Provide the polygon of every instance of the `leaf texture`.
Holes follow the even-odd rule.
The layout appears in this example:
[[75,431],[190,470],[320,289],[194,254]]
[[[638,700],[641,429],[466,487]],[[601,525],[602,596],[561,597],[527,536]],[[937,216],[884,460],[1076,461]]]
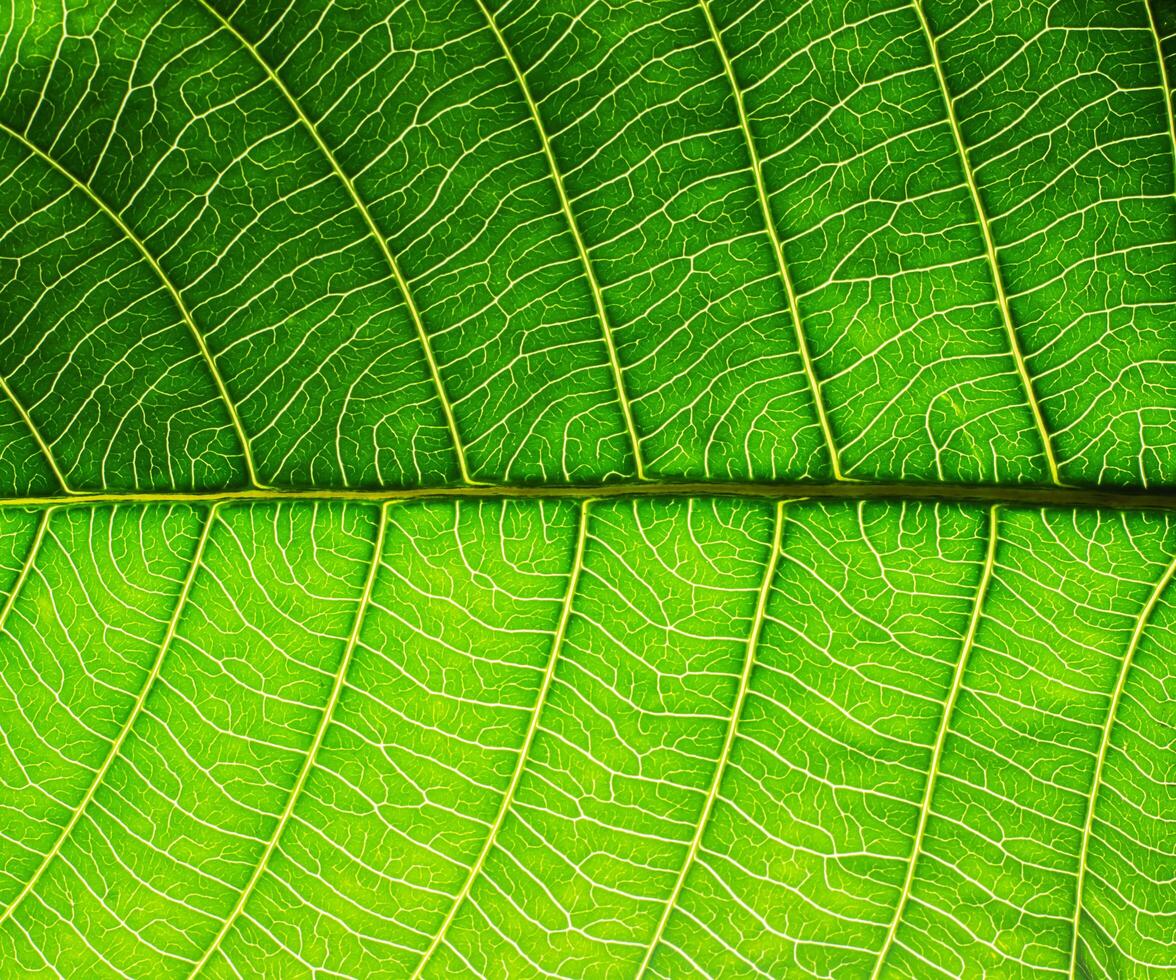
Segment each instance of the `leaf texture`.
[[1176,974],[1176,674],[1176,8],[1164,0],[802,0],[507,0],[239,0],[27,0],[0,13],[0,977],[118,977],[1161,977]]

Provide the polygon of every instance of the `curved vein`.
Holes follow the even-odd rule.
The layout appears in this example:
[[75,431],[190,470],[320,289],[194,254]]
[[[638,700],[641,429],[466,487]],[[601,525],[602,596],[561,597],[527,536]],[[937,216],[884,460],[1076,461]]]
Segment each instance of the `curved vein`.
[[294,95],[253,44],[246,38],[206,0],[197,0],[250,55],[280,92],[329,165],[359,213],[370,235],[379,248],[405,303],[427,363],[433,385],[442,408],[458,464],[462,481],[467,484],[474,484],[468,469],[463,445],[459,437],[455,416],[440,374],[440,370],[420,314],[398,262],[351,179],[343,169]]
[[1161,93],[1165,105],[1168,135],[1171,141],[1171,146],[1173,154],[1173,171],[1174,183],[1173,194],[1176,195],[1176,116],[1174,116],[1173,101],[1176,96],[1172,89],[1156,19],[1152,11],[1152,0],[1144,0],[1144,5],[1157,56],[1161,83]]
[[1102,728],[1087,812],[1082,832],[1073,923],[1071,957],[1069,975],[1072,980],[1077,977],[1079,941],[1079,927],[1083,905],[1083,894],[1088,863],[1088,852],[1102,775],[1110,744],[1110,739],[1129,672],[1144,631],[1162,595],[1176,573],[1176,557],[1173,557],[1153,589],[1137,619],[1110,698],[1106,720]]
[[[42,513],[24,562],[18,575],[0,612],[0,631],[4,630],[9,616],[25,583],[30,575],[41,550],[42,545],[54,508],[49,507]],[[0,923],[6,917],[0,913]]]
[[540,687],[537,693],[526,733],[520,747],[513,772],[492,824],[480,850],[449,910],[412,975],[412,980],[418,980],[444,939],[450,926],[464,903],[496,842],[498,834],[512,805],[539,726],[539,719],[546,703],[570,618],[578,581],[582,568],[588,529],[590,500],[585,500],[580,507],[579,523],[572,567],[569,574],[563,602]]
[[901,893],[884,942],[878,954],[870,980],[877,980],[894,941],[910,895],[929,817],[935,784],[940,770],[942,755],[955,706],[959,696],[968,661],[982,615],[984,602],[994,569],[999,527],[998,513],[999,505],[990,507],[987,550],[979,584],[974,598],[972,611],[938,729],[922,800],[920,804],[918,821]]
[[91,187],[19,132],[0,120],[0,130],[16,141],[28,151],[66,179],[88,197],[95,206],[110,220],[136,249],[166,290],[195,342],[211,376],[219,396],[225,407],[236,436],[241,446],[249,480],[254,487],[264,488],[255,468],[250,442],[236,408],[228,393],[227,387],[204,336],[198,327],[181,294],[145,244],[116,212]]
[[634,459],[637,479],[646,479],[639,437],[626,388],[623,372],[599,282],[596,277],[583,239],[564,186],[562,175],[557,163],[537,105],[523,71],[506,42],[493,15],[485,5],[484,0],[477,0],[478,6],[485,18],[515,76],[533,120],[557,195],[590,289],[596,313],[601,325],[617,396],[622,412]]
[[998,304],[1013,360],[1042,445],[1051,481],[1056,485],[1063,485],[1051,440],[1015,328],[988,216],[984,207],[955,110],[955,105],[938,52],[936,41],[926,17],[921,0],[911,0],[929,48],[931,61],[946,109],[947,118],[960,160],[965,182],[968,188],[981,232]]
[[190,978],[196,977],[220,947],[223,940],[241,913],[259,881],[265,872],[317,760],[317,756],[334,716],[358,642],[366,611],[370,606],[372,592],[382,559],[389,504],[385,504],[380,509],[372,557],[351,630],[334,677],[334,681],[300,770],[271,836],[250,877],[211,943],[189,973]]
[[49,445],[32,419],[30,414],[10,386],[4,377],[0,377],[0,388],[20,416],[38,446],[40,451],[61,487],[62,493],[71,494],[78,492],[70,488],[64,474],[61,470]]
[[779,276],[783,284],[803,369],[813,400],[835,480],[843,480],[838,450],[800,315],[798,298],[786,261],[782,244],[775,225],[764,178],[762,164],[752,132],[740,88],[720,31],[712,15],[708,0],[698,0],[721,60],[734,98],[750,162],[758,199],[768,237],[771,244]]
[[766,613],[767,604],[782,548],[785,501],[780,501],[775,508],[775,524],[771,548],[747,640],[742,671],[725,738],[688,851],[636,974],[638,980],[644,976],[675,908],[691,868],[694,863],[716,802],[735,740],[738,726],[750,687],[751,676],[756,662],[756,652]]
[[156,683],[177,630],[178,624],[202,560],[205,548],[217,516],[218,505],[214,503],[210,508],[165,633],[153,662],[132,708],[82,797],[51,847],[20,891],[0,913],[0,924],[7,920],[33,890],[59,853],[86,810],[120,752]]

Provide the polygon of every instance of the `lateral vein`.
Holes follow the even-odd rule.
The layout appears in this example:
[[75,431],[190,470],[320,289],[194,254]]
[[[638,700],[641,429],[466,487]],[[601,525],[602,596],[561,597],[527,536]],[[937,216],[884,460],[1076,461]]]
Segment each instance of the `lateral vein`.
[[248,436],[203,333],[197,325],[181,294],[145,244],[116,211],[87,184],[21,133],[0,120],[0,130],[19,143],[30,153],[64,177],[90,199],[93,204],[110,220],[136,249],[167,292],[199,350],[227,412],[235,434],[240,444],[250,483],[256,488],[266,488],[257,473]]
[[740,88],[720,31],[710,9],[709,0],[698,0],[723,65],[735,102],[742,131],[749,156],[757,195],[765,226],[775,259],[777,270],[785,291],[789,314],[793,324],[798,351],[813,400],[835,480],[843,480],[838,449],[801,319],[798,298],[770,206],[762,164],[750,125]]
[[[4,630],[9,616],[26,581],[31,573],[40,552],[54,508],[46,509],[41,515],[33,538],[19,573],[0,612],[0,631]],[[0,923],[4,917],[0,914]]]
[[514,56],[497,24],[494,16],[486,6],[484,0],[476,0],[515,76],[533,119],[554,186],[590,289],[596,313],[600,322],[618,399],[622,412],[634,459],[636,475],[639,480],[647,480],[638,434],[614,337],[600,285],[597,279],[564,185],[563,178],[557,163],[536,102],[532,94],[524,72]]
[[189,973],[189,978],[196,977],[220,947],[223,940],[243,910],[248,900],[267,868],[317,760],[317,756],[334,716],[358,642],[365,615],[370,606],[372,593],[382,559],[389,503],[381,507],[372,557],[351,630],[334,677],[333,683],[301,767],[271,836],[251,875],[213,940]]
[[938,52],[937,43],[925,14],[921,0],[911,0],[929,48],[932,64],[946,109],[949,125],[960,159],[964,178],[968,188],[984,243],[986,258],[989,265],[998,305],[1017,373],[1025,394],[1042,446],[1051,480],[1056,485],[1063,485],[1051,440],[1012,318],[1011,309],[988,216],[981,198],[967,149],[956,114],[955,105]]
[[1155,46],[1161,82],[1161,93],[1165,106],[1168,133],[1173,154],[1173,174],[1174,182],[1173,195],[1176,196],[1176,115],[1174,115],[1173,102],[1176,97],[1176,92],[1173,91],[1163,51],[1163,46],[1155,16],[1152,10],[1153,0],[1144,0],[1144,5]]
[[441,376],[440,369],[421,315],[397,260],[354,184],[288,87],[251,42],[243,35],[206,0],[197,1],[240,43],[278,89],[324,157],[359,213],[370,235],[379,248],[405,303],[427,363],[432,383],[442,408],[463,483],[474,484],[467,465],[464,447],[459,436],[455,415]]
[[1161,597],[1176,573],[1176,556],[1174,556],[1155,585],[1137,619],[1110,698],[1106,719],[1102,728],[1080,847],[1072,936],[1071,959],[1069,973],[1071,980],[1077,977],[1079,941],[1079,928],[1083,906],[1083,896],[1088,864],[1088,854],[1099,791],[1102,783],[1102,775],[1118,710],[1129,673],[1143,634]]
[[894,941],[910,896],[929,818],[935,785],[940,771],[942,755],[954,710],[960,693],[969,658],[982,615],[984,603],[994,569],[999,528],[998,505],[990,507],[987,550],[968,625],[942,714],[934,745],[928,774],[919,808],[919,815],[903,885],[886,937],[877,957],[870,980],[877,980]]
[[510,780],[484,842],[459,891],[455,897],[440,927],[427,948],[412,975],[412,980],[418,980],[444,939],[449,928],[470,892],[496,842],[498,834],[512,805],[538,729],[540,716],[546,703],[570,618],[579,578],[582,568],[588,529],[590,500],[586,500],[581,504],[573,564],[569,574],[564,598],[543,676]]
[[0,913],[0,925],[9,918],[32,891],[60,852],[64,844],[82,817],[120,752],[156,683],[177,630],[178,624],[202,560],[205,548],[217,516],[218,504],[213,504],[206,518],[192,558],[165,633],[152,664],[129,713],[82,797],[50,848],[33,873],[10,903]]
[[40,451],[65,494],[73,494],[77,492],[71,488],[50,447],[31,417],[31,415],[12,389],[5,378],[0,375],[0,388],[20,416],[38,446]]
[[739,723],[750,688],[751,677],[755,666],[758,645],[766,615],[767,604],[782,548],[785,502],[780,500],[775,509],[775,523],[770,553],[760,588],[746,645],[743,666],[725,737],[689,848],[636,974],[638,980],[644,976],[655,952],[661,941],[670,918],[678,903],[680,895],[700,847],[718,796],[734,743]]

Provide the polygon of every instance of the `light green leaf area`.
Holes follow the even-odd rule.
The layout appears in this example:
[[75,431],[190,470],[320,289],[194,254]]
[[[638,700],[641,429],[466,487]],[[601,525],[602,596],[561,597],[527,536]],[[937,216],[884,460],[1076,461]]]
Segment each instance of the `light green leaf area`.
[[1170,0],[405,0],[21,0],[0,11],[0,977],[417,977],[1154,978],[1176,975],[1176,13]]

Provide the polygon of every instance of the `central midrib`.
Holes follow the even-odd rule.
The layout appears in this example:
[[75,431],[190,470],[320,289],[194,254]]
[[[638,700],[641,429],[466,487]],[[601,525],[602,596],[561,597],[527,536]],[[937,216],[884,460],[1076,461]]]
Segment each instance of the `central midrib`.
[[0,497],[0,508],[62,507],[113,504],[258,502],[277,501],[356,501],[376,504],[392,501],[437,500],[556,499],[580,500],[638,497],[739,497],[769,500],[878,500],[947,502],[1035,507],[1086,507],[1110,509],[1176,511],[1176,487],[1153,490],[1125,488],[927,483],[893,481],[855,482],[659,480],[621,480],[602,484],[488,485],[368,489],[316,488],[283,490],[242,488],[225,490],[134,492],[112,491],[79,492],[66,495],[20,496]]

